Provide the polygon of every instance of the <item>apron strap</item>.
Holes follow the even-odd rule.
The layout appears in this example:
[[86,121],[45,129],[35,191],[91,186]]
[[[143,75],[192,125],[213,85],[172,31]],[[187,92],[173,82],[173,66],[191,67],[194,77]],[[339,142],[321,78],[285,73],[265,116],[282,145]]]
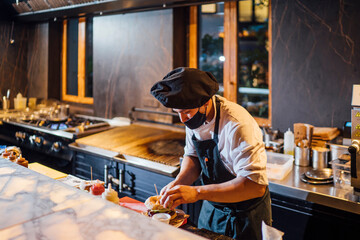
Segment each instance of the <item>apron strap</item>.
[[214,132],[214,139],[217,143],[218,141],[218,131],[219,127],[220,111],[220,103],[219,99],[215,96],[216,113],[215,125]]

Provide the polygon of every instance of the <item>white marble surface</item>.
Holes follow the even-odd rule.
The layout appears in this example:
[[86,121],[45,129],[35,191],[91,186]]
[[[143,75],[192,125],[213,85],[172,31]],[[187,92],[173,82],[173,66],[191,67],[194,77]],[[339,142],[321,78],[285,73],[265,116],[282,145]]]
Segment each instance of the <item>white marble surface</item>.
[[72,187],[6,160],[0,158],[0,239],[112,239],[154,239],[158,240],[165,239],[204,239],[198,236],[180,229],[175,228],[169,225],[155,221],[138,213],[122,207]]

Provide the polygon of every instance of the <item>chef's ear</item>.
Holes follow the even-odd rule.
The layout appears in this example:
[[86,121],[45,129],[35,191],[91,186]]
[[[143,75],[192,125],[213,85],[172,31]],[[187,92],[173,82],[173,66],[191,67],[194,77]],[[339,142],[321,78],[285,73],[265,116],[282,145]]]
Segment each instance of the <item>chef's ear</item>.
[[205,107],[209,107],[212,102],[212,101],[211,97],[203,106]]

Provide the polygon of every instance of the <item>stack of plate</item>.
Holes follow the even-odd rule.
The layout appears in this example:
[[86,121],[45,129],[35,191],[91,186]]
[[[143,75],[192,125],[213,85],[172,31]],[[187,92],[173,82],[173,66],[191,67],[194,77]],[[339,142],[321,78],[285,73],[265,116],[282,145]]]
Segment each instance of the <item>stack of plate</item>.
[[301,180],[306,183],[311,184],[321,185],[322,184],[328,184],[333,183],[333,176],[332,169],[328,168],[324,168],[320,169],[312,169],[308,171],[301,175]]

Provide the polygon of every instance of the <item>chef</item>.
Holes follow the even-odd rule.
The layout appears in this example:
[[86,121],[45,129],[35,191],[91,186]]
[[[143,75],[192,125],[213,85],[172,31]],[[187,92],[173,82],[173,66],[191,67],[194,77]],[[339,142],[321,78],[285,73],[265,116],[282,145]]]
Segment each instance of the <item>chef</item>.
[[[151,90],[151,94],[166,107],[171,108],[179,115],[180,119],[186,126],[186,140],[185,151],[180,171],[175,180],[171,182],[161,190],[161,203],[166,207],[174,208],[181,204],[191,203],[204,199],[198,222],[198,228],[203,228],[238,239],[261,239],[261,225],[262,221],[271,226],[271,208],[266,171],[266,155],[261,131],[257,123],[249,113],[241,106],[215,94],[219,88],[218,82],[211,73],[196,69],[180,67],[170,72],[160,81],[154,84]],[[200,177],[202,186],[190,186]]]

